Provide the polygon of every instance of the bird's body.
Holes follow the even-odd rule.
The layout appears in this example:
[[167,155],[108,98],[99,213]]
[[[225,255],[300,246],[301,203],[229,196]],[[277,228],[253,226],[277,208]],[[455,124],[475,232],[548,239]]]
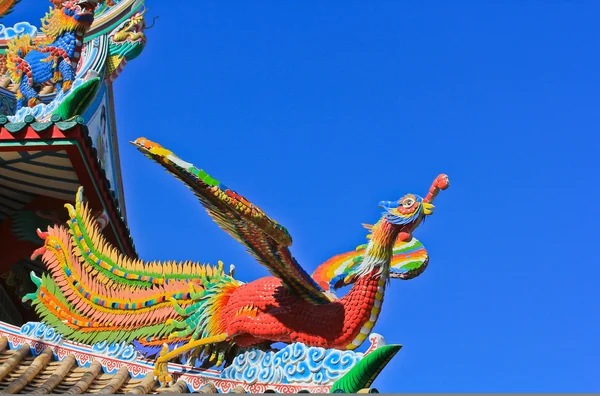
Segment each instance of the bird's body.
[[[341,299],[327,304],[315,306],[293,294],[275,277],[266,277],[242,286],[233,292],[223,314],[227,334],[233,334],[232,341],[242,347],[259,344],[265,341],[290,343],[299,342],[312,346],[341,349],[353,349],[360,346],[370,331],[365,333],[365,338],[359,336],[361,329],[372,319],[372,324],[379,315],[372,312],[377,300],[380,307],[383,298],[384,283],[379,276],[374,276],[369,279],[365,278],[356,283],[350,292]],[[250,296],[262,296],[259,300]],[[380,299],[376,298],[379,289]]]

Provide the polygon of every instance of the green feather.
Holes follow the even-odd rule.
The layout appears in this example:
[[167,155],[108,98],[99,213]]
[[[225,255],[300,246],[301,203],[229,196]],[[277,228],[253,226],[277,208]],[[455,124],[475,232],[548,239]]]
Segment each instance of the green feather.
[[84,83],[71,92],[61,103],[57,109],[52,113],[60,116],[62,119],[67,120],[75,116],[83,114],[86,109],[93,101],[100,86],[100,78],[96,77]]
[[336,381],[332,386],[330,390],[331,393],[357,393],[359,390],[370,387],[377,376],[402,347],[401,345],[386,345],[376,349],[364,357],[350,370],[341,378]]

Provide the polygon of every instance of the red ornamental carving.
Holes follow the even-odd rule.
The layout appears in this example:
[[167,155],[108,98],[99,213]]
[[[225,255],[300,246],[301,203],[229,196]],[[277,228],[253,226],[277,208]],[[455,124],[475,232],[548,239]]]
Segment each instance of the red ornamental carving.
[[59,347],[54,347],[53,349],[55,354],[57,355],[58,360],[62,360],[63,359],[69,354],[67,350],[63,348]]
[[78,352],[74,352],[74,356],[76,357],[77,361],[79,361],[80,365],[85,366],[89,361],[90,363],[95,360],[93,357],[87,354],[82,353]]
[[268,389],[267,388],[264,384],[254,384],[247,387],[249,391],[249,392],[254,393],[266,393],[264,392]]
[[120,368],[123,364],[124,363],[111,359],[101,359],[101,364],[105,367],[108,372],[112,372],[112,371]]
[[233,385],[229,382],[223,381],[218,381],[213,384],[223,393],[229,393],[229,391],[233,389]]
[[186,382],[187,383],[193,388],[191,389],[197,390],[201,388],[202,386],[206,384],[206,380],[200,377],[194,376],[182,376]]
[[35,342],[35,341],[31,343],[30,346],[34,348],[34,352],[36,356],[37,355],[43,352],[45,345],[39,342]]
[[369,337],[369,342],[370,340],[371,344],[367,351],[364,354],[365,356],[372,352],[380,346],[380,342],[383,338],[378,334],[371,334]]
[[131,365],[130,364],[129,369],[132,375],[136,377],[141,374],[145,374],[149,372],[150,370],[147,368],[137,365]]
[[9,334],[8,337],[7,337],[10,343],[16,346],[19,346],[25,343],[25,339],[21,337],[15,335]]

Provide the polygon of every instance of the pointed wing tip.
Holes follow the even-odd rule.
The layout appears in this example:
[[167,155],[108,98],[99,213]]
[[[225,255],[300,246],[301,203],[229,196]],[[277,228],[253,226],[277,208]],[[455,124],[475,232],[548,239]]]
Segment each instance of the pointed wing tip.
[[144,152],[150,152],[150,150],[154,147],[161,147],[160,145],[144,137],[141,137],[129,142],[141,151]]

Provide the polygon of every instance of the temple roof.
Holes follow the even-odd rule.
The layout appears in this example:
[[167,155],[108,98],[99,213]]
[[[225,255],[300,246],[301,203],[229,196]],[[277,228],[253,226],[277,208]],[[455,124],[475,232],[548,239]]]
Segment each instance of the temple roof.
[[[9,394],[19,393],[24,394],[79,394],[88,393],[113,394],[117,393],[130,394],[175,393],[188,393],[188,386],[182,380],[168,387],[161,387],[155,379],[152,371],[141,378],[132,378],[126,366],[123,366],[114,373],[105,373],[103,365],[97,359],[86,367],[81,366],[75,356],[71,354],[58,362],[55,357],[51,348],[46,348],[37,356],[33,355],[30,345],[25,344],[14,350],[8,350],[9,339],[5,336],[0,338],[0,393]],[[206,384],[199,393],[216,393],[216,388],[211,384]],[[242,387],[233,393],[245,393]]]
[[[35,357],[29,344],[25,344],[14,350],[8,349],[9,343],[7,336],[2,336],[0,340],[0,393],[7,394],[80,394],[86,393],[99,394],[134,394],[189,393],[188,385],[184,381],[180,380],[173,384],[163,387],[154,379],[154,375],[151,371],[141,378],[132,378],[126,366],[121,366],[115,373],[106,373],[102,363],[96,359],[86,367],[82,367],[75,355],[71,354],[58,362],[51,348],[47,348]],[[196,393],[218,393],[216,386],[208,380]],[[230,390],[229,393],[247,393],[243,386],[239,385]],[[373,389],[365,389],[357,393],[378,393]],[[302,393],[310,391],[301,390]]]
[[[87,367],[80,367],[74,355],[70,355],[61,361],[56,361],[51,349],[45,349],[37,356],[33,356],[29,345],[25,344],[14,350],[8,350],[8,338],[5,336],[0,339],[0,392],[9,394],[24,393],[50,393],[54,394],[75,393],[128,393],[147,394],[155,391],[158,387],[152,376],[148,375],[143,379],[131,379],[126,367],[113,374],[103,373],[102,366],[97,360]],[[177,393],[183,393],[184,389],[175,385],[170,392]]]
[[[66,340],[52,328],[42,323],[29,322],[19,328],[0,321],[0,393],[49,393],[53,394],[112,393],[135,393],[139,394],[162,393],[328,393],[337,388],[329,376],[334,375],[338,379],[350,372],[338,370],[340,361],[331,360],[327,373],[328,380],[309,380],[303,375],[290,382],[281,379],[254,378],[250,372],[245,372],[242,378],[232,378],[221,370],[195,368],[173,362],[168,365],[176,383],[163,387],[154,379],[154,361],[141,357],[131,345],[99,343],[91,346]],[[285,360],[277,364],[281,367],[293,368],[288,363],[297,364],[305,369],[311,365],[308,355],[300,362],[293,363],[292,354],[288,354]],[[370,338],[372,343],[369,350],[376,352],[383,342],[382,336],[374,335]],[[377,393],[376,389],[368,388],[357,393]],[[329,364],[330,359],[321,359],[318,364]],[[350,375],[352,381],[363,380],[355,375]],[[249,371],[257,371],[255,361]],[[361,384],[370,386],[374,378]]]
[[137,257],[135,247],[124,217],[121,213],[121,205],[106,176],[82,118],[78,117],[68,120],[64,120],[55,114],[49,122],[38,122],[31,116],[27,116],[23,122],[11,123],[5,115],[0,117],[0,186],[4,190],[0,200],[0,219],[25,206],[32,197],[42,195],[65,202],[73,202],[79,186],[84,186],[85,194],[93,208],[105,211],[111,220],[105,231],[106,238],[131,257]]

